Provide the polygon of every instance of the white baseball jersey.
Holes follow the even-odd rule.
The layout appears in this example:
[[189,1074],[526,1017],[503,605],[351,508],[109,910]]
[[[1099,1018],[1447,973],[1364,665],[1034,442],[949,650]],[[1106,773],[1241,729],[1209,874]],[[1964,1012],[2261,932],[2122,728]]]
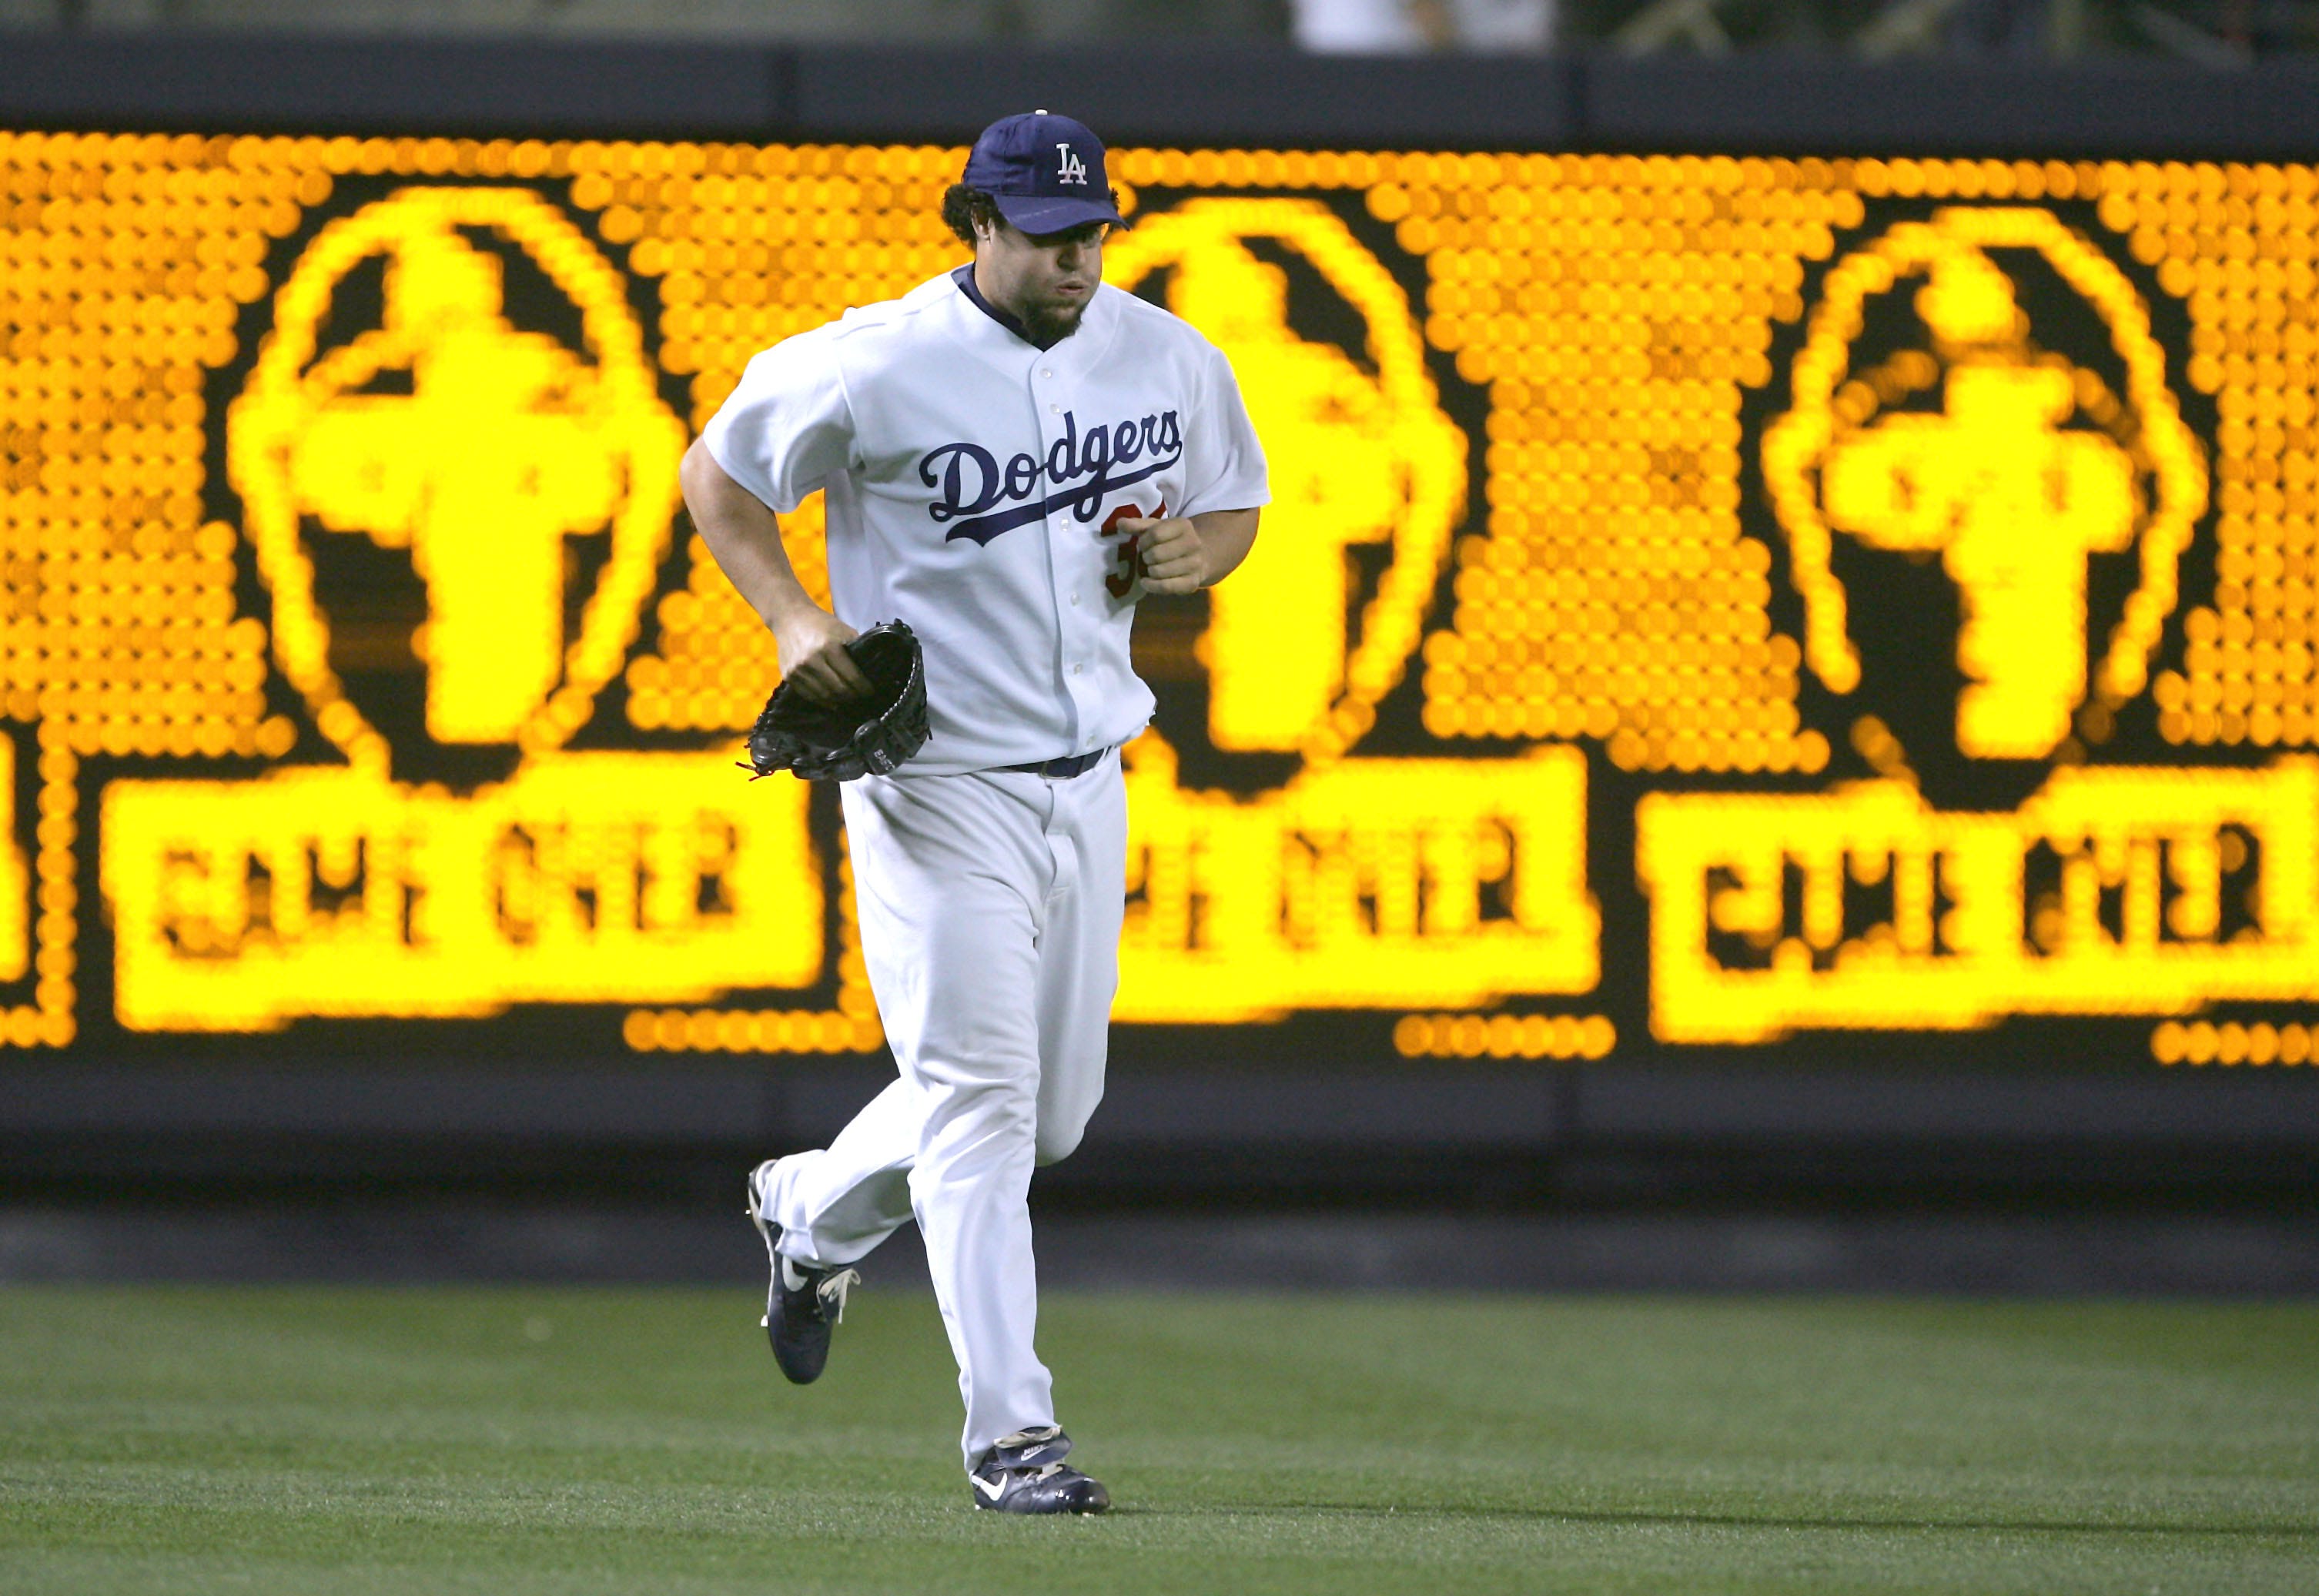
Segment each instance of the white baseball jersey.
[[1086,753],[1127,742],[1149,722],[1154,699],[1132,671],[1128,643],[1137,584],[1116,519],[1255,508],[1268,500],[1265,460],[1226,359],[1198,331],[1170,313],[1106,284],[1093,293],[1076,333],[1042,352],[994,319],[947,273],[892,301],[858,310],[757,355],[702,439],[726,473],[779,514],[793,511],[813,490],[826,490],[828,564],[835,615],[857,629],[896,618],[909,624],[925,646],[932,738],[907,768],[926,775],[987,770]]

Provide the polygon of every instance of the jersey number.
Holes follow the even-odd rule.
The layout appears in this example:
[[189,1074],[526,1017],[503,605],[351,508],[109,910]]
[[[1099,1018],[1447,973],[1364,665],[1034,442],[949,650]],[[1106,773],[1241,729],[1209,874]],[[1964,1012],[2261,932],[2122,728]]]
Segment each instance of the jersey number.
[[[1140,533],[1129,534],[1115,550],[1119,571],[1105,578],[1106,589],[1114,599],[1125,599],[1138,578],[1145,574],[1141,555]],[[1116,533],[1121,521],[1129,518],[1163,519],[1168,513],[1164,500],[1148,518],[1141,507],[1131,504],[1115,509],[1102,526],[1101,534],[1107,537]]]

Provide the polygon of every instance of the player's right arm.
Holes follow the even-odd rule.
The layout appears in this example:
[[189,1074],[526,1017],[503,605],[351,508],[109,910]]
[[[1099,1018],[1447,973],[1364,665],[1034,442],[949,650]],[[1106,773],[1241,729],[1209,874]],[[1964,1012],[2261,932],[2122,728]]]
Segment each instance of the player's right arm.
[[829,328],[784,340],[750,360],[738,383],[687,452],[680,480],[696,527],[726,575],[773,634],[784,678],[810,700],[826,702],[869,694],[873,689],[842,646],[856,634],[811,599],[798,581],[781,541],[776,512],[790,510],[850,464],[854,423]]
[[857,634],[814,601],[798,579],[784,547],[777,518],[762,501],[726,473],[702,440],[695,440],[681,461],[681,483],[692,521],[725,575],[772,633],[784,677],[810,700],[829,701],[870,695],[875,689],[843,646]]

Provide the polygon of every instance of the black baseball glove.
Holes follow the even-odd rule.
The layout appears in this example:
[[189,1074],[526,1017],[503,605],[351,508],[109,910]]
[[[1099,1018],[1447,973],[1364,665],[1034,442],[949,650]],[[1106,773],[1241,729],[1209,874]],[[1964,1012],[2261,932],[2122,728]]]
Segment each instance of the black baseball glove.
[[873,695],[829,705],[809,701],[786,681],[777,687],[752,728],[747,744],[752,780],[784,770],[801,779],[850,780],[870,772],[888,774],[916,753],[930,736],[922,647],[907,625],[898,620],[874,626],[844,646],[875,689]]

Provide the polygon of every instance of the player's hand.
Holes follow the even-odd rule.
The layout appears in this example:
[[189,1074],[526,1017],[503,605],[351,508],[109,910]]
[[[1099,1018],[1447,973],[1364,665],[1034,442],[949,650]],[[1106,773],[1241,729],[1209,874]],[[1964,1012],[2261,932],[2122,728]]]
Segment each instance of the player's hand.
[[1128,518],[1118,521],[1118,530],[1137,539],[1138,557],[1146,591],[1176,594],[1194,592],[1206,584],[1207,555],[1197,527],[1186,517],[1157,519]]
[[870,696],[877,690],[844,646],[857,636],[855,630],[817,606],[804,603],[772,627],[783,678],[810,702],[833,703]]

